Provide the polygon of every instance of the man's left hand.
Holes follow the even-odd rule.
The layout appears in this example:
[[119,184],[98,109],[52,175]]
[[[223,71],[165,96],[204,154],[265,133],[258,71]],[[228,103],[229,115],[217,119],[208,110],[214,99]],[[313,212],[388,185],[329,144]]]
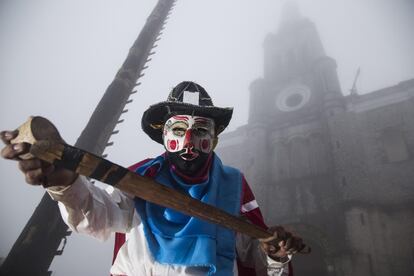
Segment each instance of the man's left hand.
[[273,236],[265,239],[260,239],[260,247],[268,256],[276,261],[281,262],[285,262],[289,260],[288,255],[292,255],[297,253],[304,249],[305,246],[301,238],[293,235],[280,226],[275,226],[268,229],[269,232],[273,232]]

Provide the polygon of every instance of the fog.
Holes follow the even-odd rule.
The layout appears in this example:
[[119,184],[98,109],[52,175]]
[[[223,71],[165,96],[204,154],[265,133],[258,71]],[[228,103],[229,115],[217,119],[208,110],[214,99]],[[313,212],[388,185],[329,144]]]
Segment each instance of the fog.
[[[0,8],[0,129],[14,129],[32,115],[41,115],[53,121],[67,142],[74,144],[106,88],[121,65],[156,1],[108,1],[1,0]],[[147,137],[140,128],[141,115],[149,105],[166,99],[170,89],[182,80],[193,80],[205,87],[212,97],[216,106],[234,106],[234,117],[227,131],[232,130],[248,122],[249,84],[263,74],[263,42],[266,35],[277,30],[284,1],[268,0],[253,1],[245,0],[220,1],[178,0],[153,57],[132,102],[128,106],[129,112],[123,115],[124,123],[119,126],[120,133],[113,138],[114,146],[107,150],[108,158],[124,166],[160,153],[162,148]],[[337,60],[339,77],[343,93],[349,94],[357,69],[362,68],[357,85],[359,93],[368,93],[414,77],[414,39],[412,33],[414,18],[414,2],[407,0],[333,0],[296,0],[302,14],[315,23],[327,55]],[[41,188],[26,185],[14,162],[0,160],[1,193],[0,198],[0,257],[5,257],[44,193]],[[111,262],[113,241],[101,243],[88,237],[72,234],[63,255],[55,259],[51,267],[54,275],[108,275]]]

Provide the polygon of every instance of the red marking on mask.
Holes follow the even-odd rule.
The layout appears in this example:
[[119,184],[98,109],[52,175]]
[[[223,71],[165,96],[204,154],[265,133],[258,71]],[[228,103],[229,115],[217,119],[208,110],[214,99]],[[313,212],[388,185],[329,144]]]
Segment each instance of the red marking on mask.
[[185,134],[184,143],[184,144],[182,145],[187,146],[193,145],[192,140],[192,129],[188,129]]
[[189,117],[185,115],[176,115],[171,118],[173,118],[177,120],[179,120],[188,121],[189,119]]
[[210,141],[206,139],[203,139],[201,143],[201,146],[202,150],[208,150],[210,146]]
[[202,117],[198,117],[194,119],[196,121],[194,122],[201,123],[206,123],[210,122],[210,119],[208,118]]
[[175,150],[177,147],[177,141],[175,140],[168,140],[168,144],[170,149],[173,150]]

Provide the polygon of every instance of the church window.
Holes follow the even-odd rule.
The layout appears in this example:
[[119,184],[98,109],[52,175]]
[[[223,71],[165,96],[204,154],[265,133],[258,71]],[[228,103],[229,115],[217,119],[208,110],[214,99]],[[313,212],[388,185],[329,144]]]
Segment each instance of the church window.
[[412,250],[412,254],[413,260],[414,262],[414,247]]
[[274,145],[273,161],[273,165],[274,169],[272,171],[272,176],[275,181],[278,181],[289,177],[289,158],[290,160],[288,149],[284,142],[279,142]]
[[360,213],[360,219],[361,225],[365,225],[365,218],[363,213]]
[[382,145],[388,162],[398,162],[403,161],[408,159],[409,157],[407,146],[404,139],[402,131],[395,127],[391,127],[384,130],[381,135]]
[[309,146],[308,141],[302,137],[296,137],[291,140],[290,145],[290,167],[291,177],[299,178],[310,174],[310,167]]
[[286,100],[286,105],[289,107],[295,107],[301,103],[304,97],[300,94],[293,94],[289,96],[288,96]]
[[339,149],[340,147],[340,142],[338,141],[336,141],[336,148]]
[[368,260],[370,273],[368,274],[372,275],[376,275],[374,273],[374,267],[372,258],[371,254],[368,254]]
[[328,146],[327,143],[320,133],[314,133],[309,136],[309,146],[308,148],[310,161],[309,164],[311,173],[315,175],[327,172],[329,169],[328,155],[326,150]]

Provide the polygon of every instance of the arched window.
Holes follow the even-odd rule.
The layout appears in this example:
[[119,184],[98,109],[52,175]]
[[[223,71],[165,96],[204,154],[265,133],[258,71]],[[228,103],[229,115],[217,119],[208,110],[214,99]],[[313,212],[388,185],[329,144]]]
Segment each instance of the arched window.
[[381,137],[382,145],[388,162],[398,162],[406,160],[409,158],[409,155],[402,131],[396,127],[390,127],[383,130]]
[[319,174],[327,172],[329,170],[328,166],[329,166],[327,150],[328,144],[327,146],[321,134],[317,133],[315,133],[309,136],[309,155],[312,160],[310,160],[311,173],[314,174]]
[[306,139],[302,137],[294,137],[290,142],[290,171],[291,177],[302,177],[310,174],[310,161],[308,144]]
[[272,174],[272,178],[276,181],[282,180],[290,177],[289,167],[290,165],[289,158],[290,160],[288,147],[285,143],[281,142],[278,142],[273,145],[273,151]]

